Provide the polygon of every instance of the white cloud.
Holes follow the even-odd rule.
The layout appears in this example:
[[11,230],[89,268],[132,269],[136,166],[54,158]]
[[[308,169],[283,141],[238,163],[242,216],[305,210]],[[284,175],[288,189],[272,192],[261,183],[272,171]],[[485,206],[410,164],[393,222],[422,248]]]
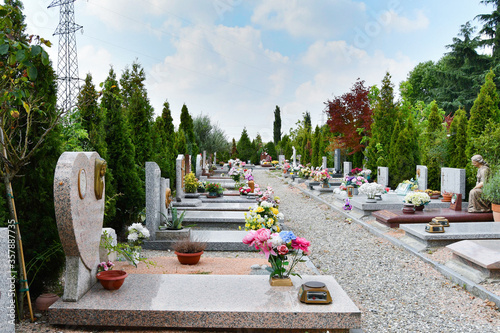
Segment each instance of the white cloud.
[[364,3],[340,0],[332,0],[328,1],[322,0],[301,1],[297,0],[284,0],[266,1],[262,0],[255,8],[252,18],[252,22],[261,25],[264,29],[271,30],[281,30],[286,32],[295,37],[311,37],[316,39],[321,38],[325,39],[340,36],[341,33],[349,29],[356,22],[360,20],[364,21],[365,17],[365,7]]
[[429,26],[430,21],[425,15],[423,11],[419,10],[416,11],[415,19],[411,19],[407,17],[401,16],[394,10],[390,10],[383,13],[380,17],[380,21],[385,23],[385,31],[390,32],[407,33],[425,29]]
[[[81,78],[85,78],[88,72],[92,74],[93,80],[94,85],[98,86],[100,82],[103,82],[106,78],[108,74],[111,64],[113,64],[113,55],[107,50],[102,48],[98,48],[98,49],[91,45],[87,45],[79,48],[79,53],[78,57],[79,63],[79,74]],[[119,69],[115,67],[115,71],[119,74],[120,73]],[[116,62],[114,65],[116,66]]]

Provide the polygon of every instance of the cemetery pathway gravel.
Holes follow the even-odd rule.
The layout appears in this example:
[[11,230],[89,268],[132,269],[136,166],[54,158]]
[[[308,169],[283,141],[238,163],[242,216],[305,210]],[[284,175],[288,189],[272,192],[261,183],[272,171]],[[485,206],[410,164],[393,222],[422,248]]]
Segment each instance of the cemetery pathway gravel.
[[395,246],[389,242],[370,233],[358,224],[348,222],[343,215],[305,195],[299,190],[285,183],[283,179],[268,172],[254,169],[255,181],[263,188],[270,184],[275,190],[275,194],[281,198],[280,210],[285,216],[285,225],[297,235],[311,241],[312,253],[309,257],[323,275],[332,275],[362,311],[362,332],[500,332],[500,312],[487,305],[486,301],[473,296],[461,287],[454,284],[430,266],[403,249]]

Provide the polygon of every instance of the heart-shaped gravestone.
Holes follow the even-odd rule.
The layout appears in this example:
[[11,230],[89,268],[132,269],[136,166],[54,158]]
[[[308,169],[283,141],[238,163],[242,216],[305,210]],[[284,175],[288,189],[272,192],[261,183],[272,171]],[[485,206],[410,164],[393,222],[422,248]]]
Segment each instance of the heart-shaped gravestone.
[[104,214],[104,193],[102,199],[97,199],[94,188],[95,163],[99,155],[95,152],[86,153],[78,152],[65,152],[60,156],[56,168],[54,180],[54,195],[55,213],[60,239],[66,256],[73,257],[80,257],[85,266],[91,271],[96,266],[99,259],[99,247]]

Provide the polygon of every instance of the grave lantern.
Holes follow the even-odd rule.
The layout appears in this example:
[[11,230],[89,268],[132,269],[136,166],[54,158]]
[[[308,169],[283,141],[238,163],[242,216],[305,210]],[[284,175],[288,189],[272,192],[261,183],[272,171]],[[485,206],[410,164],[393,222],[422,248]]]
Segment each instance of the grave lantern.
[[353,197],[353,193],[354,187],[352,185],[348,185],[347,188],[347,193],[348,197]]

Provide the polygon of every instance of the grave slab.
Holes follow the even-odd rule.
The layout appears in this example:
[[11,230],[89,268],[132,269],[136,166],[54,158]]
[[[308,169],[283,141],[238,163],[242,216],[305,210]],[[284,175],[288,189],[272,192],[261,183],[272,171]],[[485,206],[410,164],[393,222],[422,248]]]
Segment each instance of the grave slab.
[[[221,211],[215,212],[193,211],[188,211],[185,215],[183,224],[186,225],[194,224],[198,228],[216,228],[237,229],[241,226],[244,227],[245,221],[244,212],[236,211]],[[182,211],[182,207],[178,209],[179,215]]]
[[[9,242],[10,240],[14,241],[14,233],[10,233],[11,237],[9,237],[9,232],[8,228],[0,228],[0,328],[0,332],[11,333],[15,332],[15,306],[13,302],[13,296],[15,292],[14,288],[11,289],[11,281],[14,286],[16,279],[11,277],[11,271],[9,259]],[[12,253],[15,253],[15,249],[12,249]]]
[[425,224],[411,224],[401,225],[401,229],[405,231],[405,236],[416,241],[422,246],[422,250],[430,248],[440,247],[464,240],[489,239],[500,239],[500,223],[488,222],[465,222],[463,223],[450,223],[450,226],[445,228],[445,233],[429,233],[425,231]]
[[446,266],[455,269],[465,276],[478,283],[488,279],[496,281],[500,281],[500,240],[465,240],[447,246],[453,253],[453,258],[450,262],[446,263]]
[[[73,303],[58,301],[49,308],[49,322],[54,325],[100,326],[154,328],[209,329],[253,329],[260,332],[273,329],[310,329],[337,330],[344,333],[361,327],[361,312],[331,276],[314,276],[292,277],[295,286],[287,287],[270,287],[267,276],[259,275],[186,275],[130,274],[121,288],[112,292],[103,289],[100,284],[96,284],[79,302]],[[307,281],[319,281],[326,284],[333,298],[333,303],[326,305],[304,304],[298,301],[298,292],[301,284]]]
[[255,198],[250,196],[225,196],[214,198],[208,198],[204,196],[200,197],[202,203],[246,203],[255,204],[256,202]]
[[413,214],[405,214],[400,210],[380,210],[372,213],[376,220],[381,223],[392,228],[398,228],[402,224],[423,223],[427,223],[437,216],[442,216],[446,218],[451,222],[488,222],[493,221],[493,213],[468,213],[465,206],[462,211],[455,211],[448,208],[444,208],[424,209],[424,211],[418,211]]
[[[358,217],[369,216],[375,212],[380,210],[399,211],[403,206],[403,202],[404,196],[399,196],[393,191],[381,195],[382,200],[379,200],[374,203],[368,203],[366,195],[361,194],[353,196],[350,200],[351,204],[353,207],[353,211]],[[436,208],[447,208],[450,206],[450,202],[442,202],[438,199],[432,199],[430,203],[426,206],[425,210]],[[336,204],[344,205],[346,194],[345,193],[335,194]]]

